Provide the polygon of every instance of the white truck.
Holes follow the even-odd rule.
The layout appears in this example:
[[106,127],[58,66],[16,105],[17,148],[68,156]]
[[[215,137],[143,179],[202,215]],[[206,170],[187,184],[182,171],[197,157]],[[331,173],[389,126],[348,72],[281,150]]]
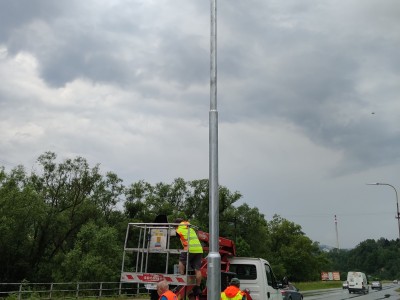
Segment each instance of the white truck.
[[[121,273],[121,283],[134,283],[149,290],[152,299],[159,299],[154,290],[157,282],[167,280],[171,288],[177,295],[179,299],[194,298],[191,292],[195,284],[195,277],[190,269],[182,276],[177,269],[178,256],[183,250],[171,247],[171,239],[176,235],[175,228],[177,224],[169,223],[129,223],[126,234]],[[240,289],[247,291],[247,300],[283,300],[276,278],[267,260],[261,258],[237,257],[235,245],[232,240],[220,237],[219,239],[221,260],[221,290],[225,289],[231,278],[236,277],[240,280]],[[197,231],[198,238],[202,242],[204,253],[208,253],[209,234],[202,231]],[[207,258],[203,257],[201,270],[203,279],[207,280]],[[203,285],[199,300],[207,300],[207,286],[206,281]]]
[[283,299],[278,287],[278,283],[268,261],[261,258],[239,257],[233,257],[228,259],[230,264],[229,271],[235,273],[235,275],[240,281],[240,288],[250,291],[250,295],[253,300],[279,299]]
[[347,277],[348,289],[349,293],[362,293],[364,294],[369,293],[369,287],[367,277],[364,272],[349,271]]

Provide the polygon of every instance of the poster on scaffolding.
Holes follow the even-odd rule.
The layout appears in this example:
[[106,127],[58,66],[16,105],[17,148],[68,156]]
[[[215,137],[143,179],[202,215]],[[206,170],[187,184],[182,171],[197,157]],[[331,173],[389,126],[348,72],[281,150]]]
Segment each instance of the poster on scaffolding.
[[150,252],[161,252],[166,250],[167,240],[167,229],[152,229],[151,231],[151,235],[149,248]]

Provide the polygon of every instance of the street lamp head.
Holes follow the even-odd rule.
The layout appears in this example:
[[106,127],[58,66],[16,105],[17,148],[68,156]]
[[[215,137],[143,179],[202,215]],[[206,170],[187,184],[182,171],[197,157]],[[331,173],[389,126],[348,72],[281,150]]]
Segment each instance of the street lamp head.
[[375,183],[366,183],[366,185],[380,185],[382,184],[377,182]]

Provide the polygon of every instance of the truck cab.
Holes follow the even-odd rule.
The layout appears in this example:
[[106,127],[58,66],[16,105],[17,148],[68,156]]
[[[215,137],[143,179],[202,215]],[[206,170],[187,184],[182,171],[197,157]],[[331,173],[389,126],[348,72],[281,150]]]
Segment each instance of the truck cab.
[[230,264],[229,271],[235,273],[237,278],[240,280],[240,289],[248,289],[253,300],[265,300],[267,299],[274,300],[282,299],[282,296],[278,288],[278,283],[268,261],[261,258],[239,257],[233,257],[229,259]]

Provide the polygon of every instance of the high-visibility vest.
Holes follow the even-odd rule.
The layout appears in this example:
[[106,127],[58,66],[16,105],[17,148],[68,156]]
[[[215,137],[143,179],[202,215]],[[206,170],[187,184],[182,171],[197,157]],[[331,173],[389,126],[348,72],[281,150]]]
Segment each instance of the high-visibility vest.
[[[235,293],[233,297],[228,297],[225,292],[226,290],[223,292],[221,292],[221,300],[242,300],[244,296],[244,294],[238,287],[237,290],[236,295]],[[227,287],[230,289],[231,289],[231,293],[232,291],[232,286]]]
[[201,244],[198,238],[196,233],[193,228],[189,227],[190,223],[185,221],[181,222],[176,231],[180,238],[182,244],[184,248],[184,250],[188,250],[189,247],[189,253],[203,253],[203,249]]
[[159,300],[161,300],[161,299],[163,296],[167,298],[167,300],[178,300],[178,299],[175,293],[174,293],[170,290],[168,290],[165,292],[161,295],[160,294]]

